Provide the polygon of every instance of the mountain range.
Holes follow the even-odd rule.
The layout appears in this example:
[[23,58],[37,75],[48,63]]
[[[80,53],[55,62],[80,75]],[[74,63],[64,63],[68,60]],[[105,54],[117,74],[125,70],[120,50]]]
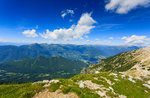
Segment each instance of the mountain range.
[[[50,77],[51,75],[55,75],[56,72],[59,77],[57,78],[51,77],[51,79],[47,78],[37,78],[32,81],[37,81],[32,83],[10,84],[0,84],[0,98],[13,98],[14,96],[18,98],[47,98],[51,97],[60,98],[101,98],[99,97],[108,98],[150,98],[150,47],[145,48],[136,49],[131,51],[125,52],[120,53],[106,58],[100,59],[99,63],[95,64],[90,64],[89,66],[81,61],[72,60],[61,57],[45,57],[41,56],[37,58],[28,58],[2,63],[0,64],[1,73],[5,72],[4,73],[6,77],[1,76],[4,80],[8,80],[10,74],[16,76],[14,73],[18,72],[18,74],[22,80],[23,76],[27,77],[22,81],[28,80],[28,76],[27,73],[32,73],[30,74],[36,73],[41,74],[38,76],[46,76]],[[33,76],[29,78],[32,79],[37,76]],[[15,77],[14,80],[18,80],[18,77]],[[4,70],[8,70],[7,74]],[[21,71],[23,74],[22,76],[20,75]],[[47,72],[52,72],[48,75]],[[70,79],[61,79],[63,78],[68,78]],[[63,73],[62,70],[66,70]],[[75,75],[74,72],[78,72]],[[64,73],[65,73],[66,77],[64,77]],[[83,70],[80,72],[81,68]]]
[[56,56],[60,56],[73,60],[79,60],[83,61],[87,63],[96,63],[100,60],[98,59],[104,58],[115,55],[121,52],[131,51],[132,50],[141,48],[142,47],[132,46],[108,46],[90,45],[80,45],[62,44],[32,44],[28,45],[20,45],[22,46],[8,45],[0,46],[0,62],[5,62],[22,59],[25,58],[35,58],[40,56],[44,56],[47,57],[51,56],[55,57]]

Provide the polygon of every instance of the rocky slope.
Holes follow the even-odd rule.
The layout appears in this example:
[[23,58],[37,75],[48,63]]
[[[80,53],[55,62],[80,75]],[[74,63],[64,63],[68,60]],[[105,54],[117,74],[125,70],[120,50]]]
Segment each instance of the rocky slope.
[[131,51],[118,54],[114,56],[110,57],[109,58],[100,60],[101,61],[97,64],[91,64],[86,70],[85,68],[80,72],[83,74],[91,73],[106,72],[106,71],[113,72],[125,72],[125,73],[136,77],[139,76],[146,76],[150,75],[150,47],[146,47],[148,48],[144,48]]
[[150,84],[144,81],[145,80],[136,79],[130,76],[124,75],[126,74],[118,73],[107,72],[103,72],[101,73],[95,74],[77,75],[69,79],[65,79],[49,80],[40,81],[32,83],[24,84],[14,84],[4,85],[0,85],[0,98],[47,98],[101,98],[99,97],[108,98],[149,98],[150,96]]

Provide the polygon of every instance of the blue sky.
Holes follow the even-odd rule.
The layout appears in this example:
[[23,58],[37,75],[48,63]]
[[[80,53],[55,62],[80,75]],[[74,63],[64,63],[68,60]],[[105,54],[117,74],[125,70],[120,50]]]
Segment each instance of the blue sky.
[[113,45],[150,45],[150,0],[0,0],[0,42],[24,43],[52,43],[87,44]]

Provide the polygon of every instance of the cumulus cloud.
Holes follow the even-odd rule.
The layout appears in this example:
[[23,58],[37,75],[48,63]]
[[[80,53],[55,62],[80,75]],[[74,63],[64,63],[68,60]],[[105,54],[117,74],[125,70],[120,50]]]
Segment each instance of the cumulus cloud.
[[122,40],[125,40],[125,44],[126,43],[130,45],[145,45],[148,40],[149,42],[150,39],[148,38],[146,37],[148,36],[139,36],[133,35],[130,37],[125,37],[127,36],[122,37]]
[[91,17],[91,13],[84,13],[80,18],[77,24],[78,25],[73,25],[69,28],[68,29],[64,28],[58,29],[51,31],[47,29],[46,32],[47,33],[40,34],[43,38],[47,39],[58,40],[63,40],[65,41],[77,39],[82,39],[82,35],[83,36],[87,34],[91,32],[89,31],[95,27],[95,26],[92,25],[97,22]]
[[109,39],[113,40],[114,38],[113,37],[109,37]]
[[101,40],[97,38],[94,40],[98,41]]
[[63,19],[66,15],[70,14],[72,16],[74,13],[74,11],[69,9],[65,10],[61,12],[62,13],[61,16]]
[[129,12],[129,11],[138,7],[145,7],[149,6],[150,2],[150,0],[109,0],[109,2],[110,3],[106,4],[105,8],[106,10],[110,10],[114,11],[119,14],[125,14]]
[[33,37],[34,38],[39,36],[35,33],[37,31],[34,29],[30,30],[26,30],[23,32],[21,33],[27,37]]
[[9,41],[5,39],[1,39],[0,37],[0,42],[9,42]]
[[87,34],[86,36],[85,34],[85,38],[88,38]]

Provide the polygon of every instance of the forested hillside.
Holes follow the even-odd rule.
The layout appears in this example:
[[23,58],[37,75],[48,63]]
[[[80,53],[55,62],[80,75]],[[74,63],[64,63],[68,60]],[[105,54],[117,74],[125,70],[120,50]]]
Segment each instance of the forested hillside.
[[80,73],[80,72],[83,67],[87,67],[87,64],[81,61],[74,60],[70,60],[63,57],[44,57],[40,56],[40,57],[33,59],[28,58],[19,60],[11,61],[13,62],[1,63],[0,66],[0,81],[1,83],[5,82],[31,82],[44,79],[62,78],[68,78],[77,74]]

